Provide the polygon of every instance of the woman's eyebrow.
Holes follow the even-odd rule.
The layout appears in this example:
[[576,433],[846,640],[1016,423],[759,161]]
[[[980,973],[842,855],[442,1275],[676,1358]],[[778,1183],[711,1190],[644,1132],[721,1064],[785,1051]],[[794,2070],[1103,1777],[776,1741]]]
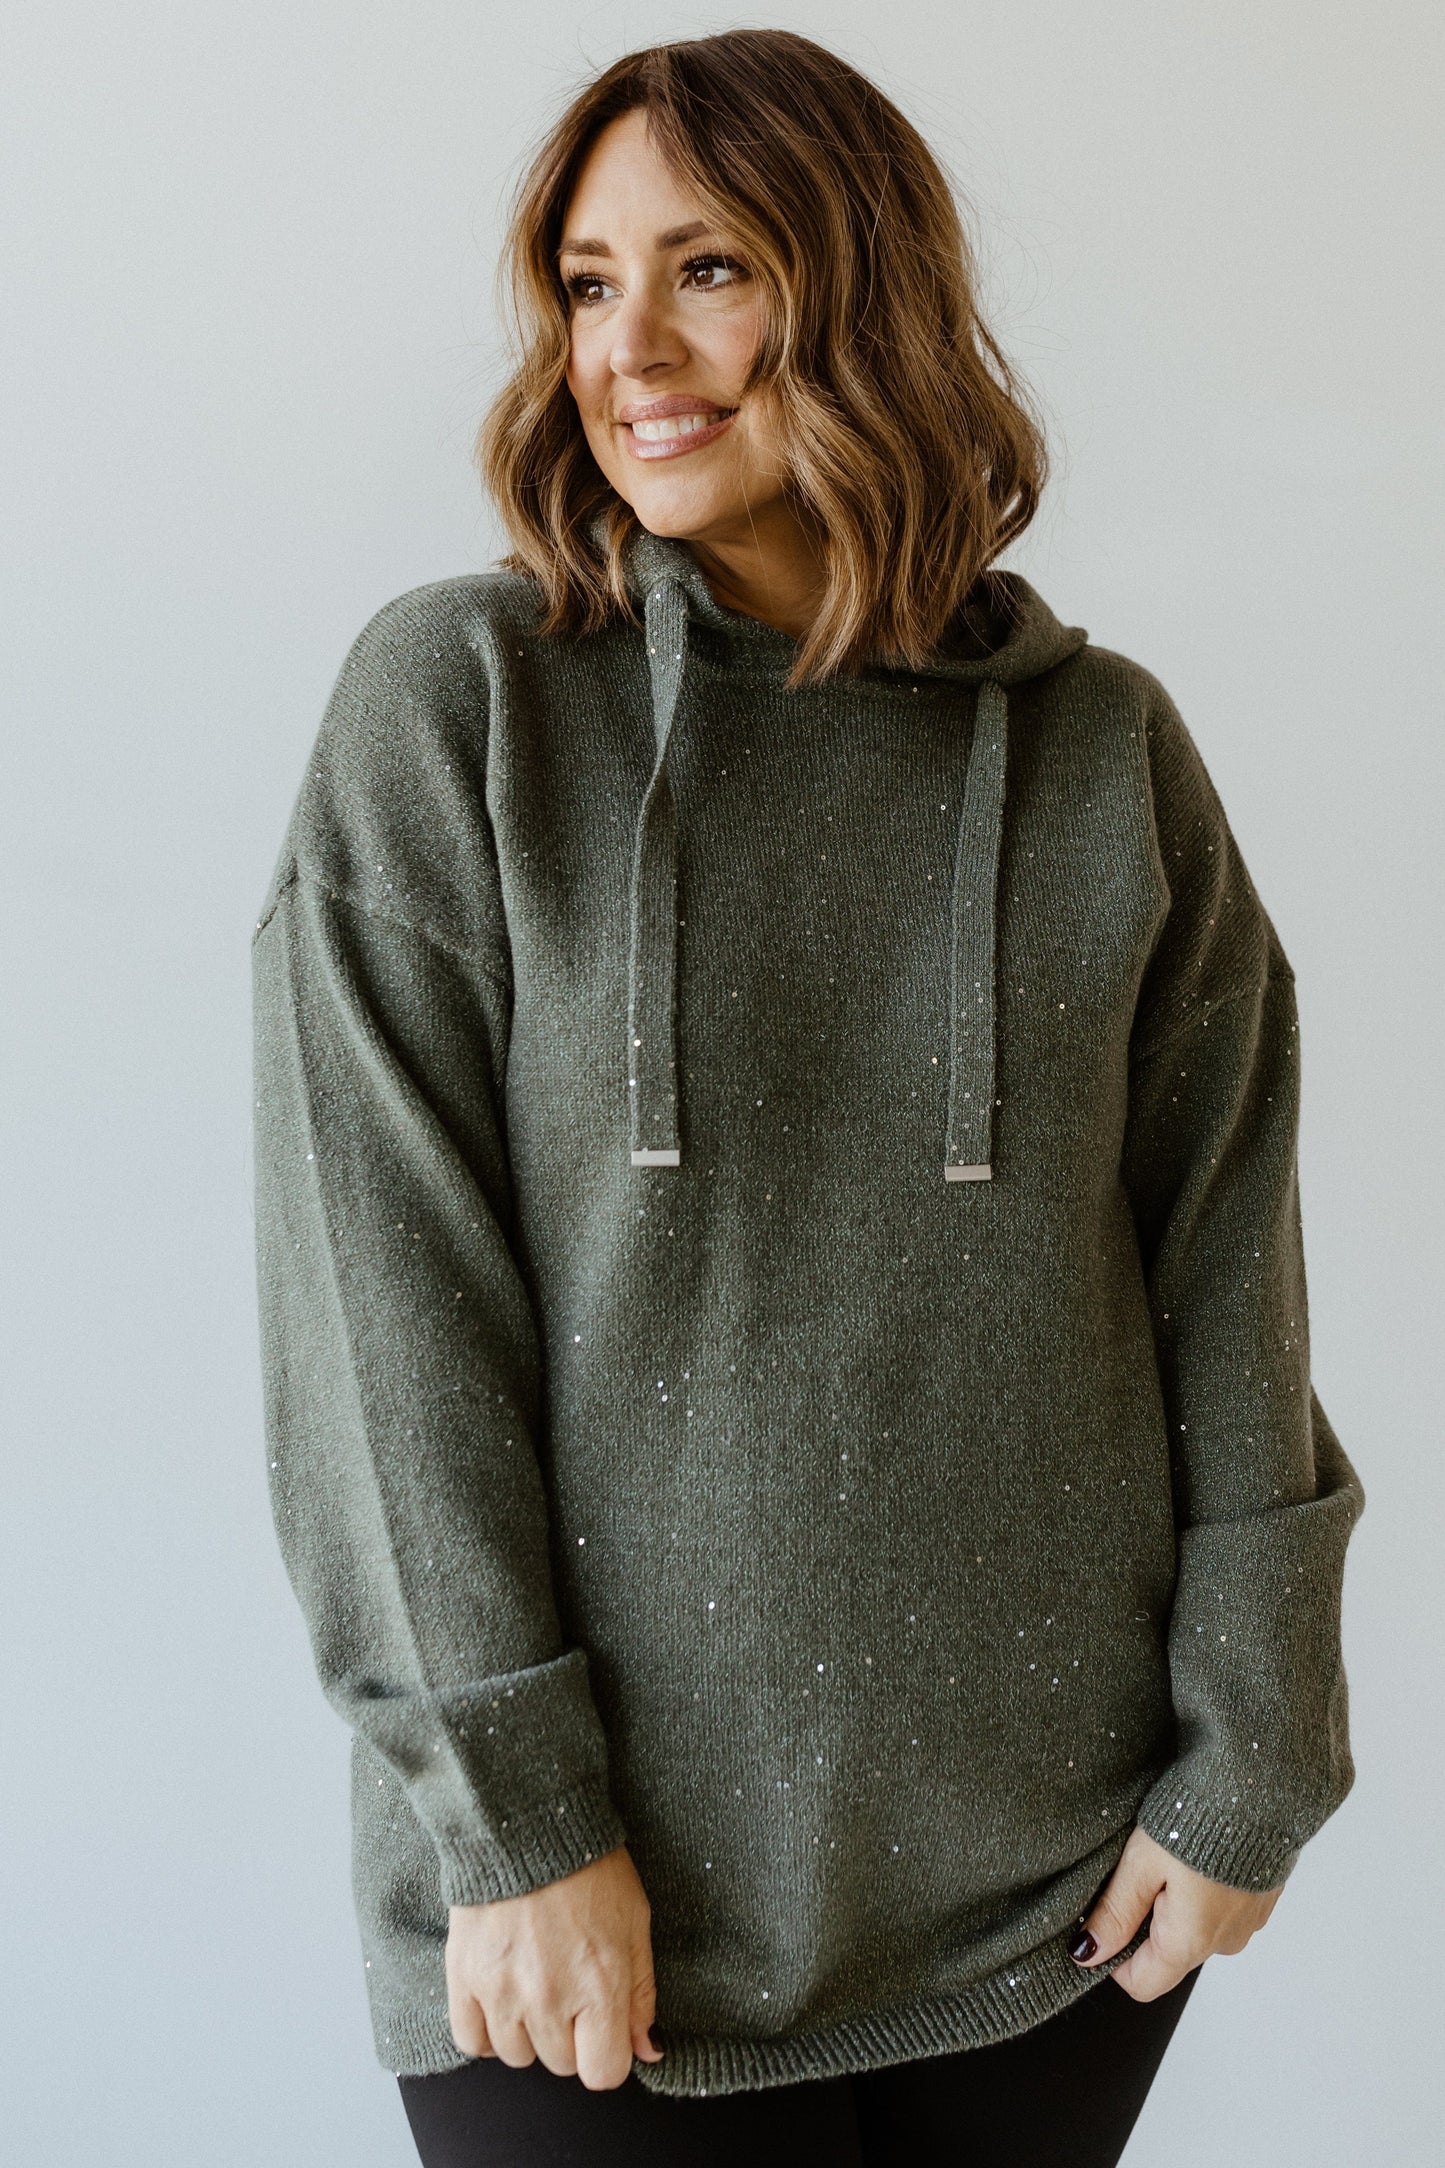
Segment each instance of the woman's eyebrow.
[[[709,233],[710,229],[705,222],[700,221],[670,229],[655,237],[654,246],[660,252],[680,246]],[[556,252],[559,258],[566,255],[582,255],[611,259],[612,253],[606,241],[592,238],[578,237],[563,240]]]

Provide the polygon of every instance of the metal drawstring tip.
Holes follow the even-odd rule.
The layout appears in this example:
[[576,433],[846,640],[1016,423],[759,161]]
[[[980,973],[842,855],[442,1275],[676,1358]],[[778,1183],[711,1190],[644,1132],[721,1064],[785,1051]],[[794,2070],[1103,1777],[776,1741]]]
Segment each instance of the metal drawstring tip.
[[635,1166],[676,1166],[680,1164],[680,1150],[676,1148],[642,1148],[631,1150],[631,1163]]
[[945,1179],[951,1181],[978,1180],[990,1180],[992,1174],[991,1163],[967,1164],[946,1164],[944,1171]]

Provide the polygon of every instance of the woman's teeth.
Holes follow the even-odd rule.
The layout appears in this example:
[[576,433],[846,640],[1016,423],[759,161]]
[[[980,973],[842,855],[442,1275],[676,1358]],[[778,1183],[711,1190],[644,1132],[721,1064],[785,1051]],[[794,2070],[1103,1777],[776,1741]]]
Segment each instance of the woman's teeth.
[[654,442],[678,437],[709,426],[726,417],[724,412],[715,412],[683,414],[638,421],[631,424],[634,434],[643,441]]

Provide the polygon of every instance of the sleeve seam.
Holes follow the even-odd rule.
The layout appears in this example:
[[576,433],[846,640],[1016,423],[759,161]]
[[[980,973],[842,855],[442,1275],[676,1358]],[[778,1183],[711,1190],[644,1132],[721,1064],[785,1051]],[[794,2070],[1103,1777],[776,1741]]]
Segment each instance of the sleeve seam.
[[[451,962],[465,964],[482,971],[510,998],[514,990],[510,963],[492,961],[479,950],[455,941],[424,922],[411,919],[390,906],[369,900],[355,889],[330,883],[294,864],[278,887],[269,909],[257,923],[252,943],[271,921],[290,890],[302,886],[390,926],[394,926],[427,942]],[[506,953],[499,946],[498,955]]]

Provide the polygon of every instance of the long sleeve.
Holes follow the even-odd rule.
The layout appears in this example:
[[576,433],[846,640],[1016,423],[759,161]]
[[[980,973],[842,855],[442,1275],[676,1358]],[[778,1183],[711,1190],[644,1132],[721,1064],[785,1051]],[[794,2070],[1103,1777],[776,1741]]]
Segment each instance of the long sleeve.
[[[587,1652],[564,1644],[549,1570],[547,1505],[535,1440],[543,1396],[537,1323],[509,1239],[512,1203],[501,1107],[510,1014],[509,962],[483,826],[464,800],[467,702],[478,696],[472,657],[447,654],[420,692],[409,675],[413,652],[434,653],[395,612],[358,642],[333,698],[254,945],[257,1240],[266,1429],[274,1521],[327,1699],[395,1770],[438,1851],[444,1900],[468,1904],[521,1893],[570,1872],[625,1840],[608,1788],[606,1740],[589,1690]],[[413,917],[423,885],[389,878],[407,859],[406,823],[437,826],[421,865],[454,864],[476,925],[440,927]]]
[[1137,1819],[1146,1832],[1200,1872],[1240,1887],[1276,1887],[1292,1870],[1302,1845],[1343,1801],[1354,1778],[1339,1627],[1345,1547],[1365,1502],[1362,1486],[1312,1386],[1297,1160],[1301,1062],[1294,976],[1254,888],[1193,741],[1163,690],[1149,737],[1158,846],[1171,901],[1141,991],[1132,1049],[1123,1172],[1145,1268],[1169,1436],[1179,1544],[1169,1655],[1178,1754],[1144,1798]]

